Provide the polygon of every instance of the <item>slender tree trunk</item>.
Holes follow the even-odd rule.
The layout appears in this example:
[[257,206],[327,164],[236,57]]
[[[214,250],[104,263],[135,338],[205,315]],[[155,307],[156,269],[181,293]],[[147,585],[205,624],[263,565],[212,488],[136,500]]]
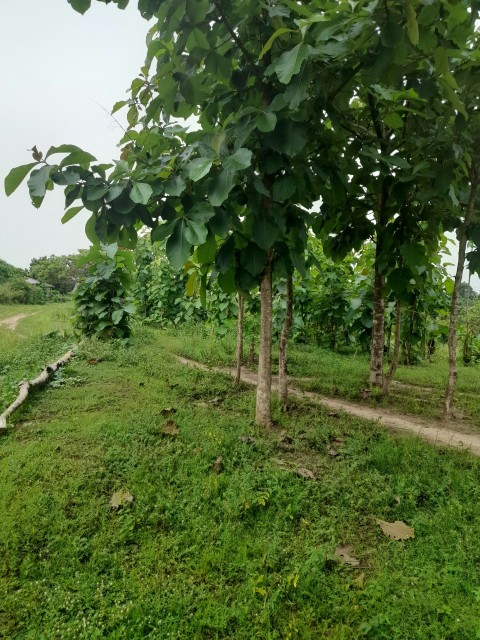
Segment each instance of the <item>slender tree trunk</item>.
[[253,335],[250,340],[250,343],[248,357],[248,365],[253,366],[255,362],[256,358],[255,349],[255,339]]
[[394,378],[398,363],[400,347],[401,327],[401,302],[397,300],[396,307],[395,334],[394,332],[394,346],[392,358],[390,362],[389,370],[384,380],[383,391],[384,396],[388,396],[391,382]]
[[383,293],[384,281],[383,275],[379,273],[377,261],[375,265],[374,292],[373,321],[371,343],[370,366],[370,387],[383,388],[384,339],[384,297]]
[[258,366],[258,377],[256,401],[256,423],[262,426],[267,427],[271,426],[271,380],[272,376],[271,371],[272,357],[271,353],[272,349],[272,260],[270,255],[267,264],[262,276],[260,287],[261,308],[260,329],[259,361]]
[[471,182],[469,198],[466,209],[464,221],[459,230],[459,238],[458,259],[451,302],[448,338],[449,366],[447,386],[445,391],[443,416],[446,421],[451,418],[452,409],[457,376],[457,360],[456,356],[457,336],[456,330],[458,314],[458,301],[460,288],[464,269],[467,240],[467,231],[470,224],[475,206],[475,201],[479,179],[476,169],[471,167]]
[[241,376],[241,372],[243,356],[243,348],[244,326],[244,299],[241,293],[238,293],[237,297],[238,305],[237,333],[236,352],[236,371],[235,384],[238,385],[240,384]]
[[286,284],[286,306],[284,323],[282,328],[280,340],[279,351],[279,395],[281,408],[282,412],[287,410],[288,392],[287,367],[287,352],[288,342],[292,324],[293,312],[293,305],[292,276],[288,274]]
[[[387,221],[386,212],[389,192],[386,179],[384,177],[381,182],[378,197],[378,209],[376,215],[376,248],[374,274],[374,295],[373,318],[370,365],[370,387],[383,390],[383,375],[385,332],[385,321],[384,317],[385,305],[383,290],[384,286],[384,278],[379,268],[383,250],[383,238]],[[368,94],[368,102],[373,124],[381,152],[388,155],[384,127],[380,118],[373,94]]]

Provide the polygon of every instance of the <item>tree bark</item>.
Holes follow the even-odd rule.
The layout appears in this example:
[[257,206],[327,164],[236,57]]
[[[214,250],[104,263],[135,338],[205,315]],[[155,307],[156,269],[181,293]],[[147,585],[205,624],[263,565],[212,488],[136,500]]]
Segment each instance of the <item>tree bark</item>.
[[286,284],[286,293],[285,297],[286,303],[285,317],[280,338],[279,351],[279,394],[281,410],[284,412],[287,410],[288,392],[287,363],[287,350],[289,337],[292,325],[293,313],[293,295],[292,276],[288,274]]
[[60,368],[67,364],[73,356],[73,352],[69,351],[64,356],[54,363],[46,366],[38,377],[32,380],[23,382],[19,385],[19,393],[16,399],[0,416],[0,431],[7,429],[7,419],[12,414],[26,401],[31,391],[46,384],[52,375]]
[[394,378],[398,363],[400,347],[401,327],[401,302],[397,300],[396,307],[395,334],[394,332],[394,346],[392,358],[390,362],[389,370],[384,380],[383,391],[384,396],[388,396],[391,382]]
[[446,421],[451,418],[452,409],[457,376],[457,360],[456,355],[457,339],[458,299],[464,269],[467,241],[467,233],[473,214],[479,179],[476,169],[471,167],[471,175],[470,192],[465,214],[464,220],[459,230],[459,238],[458,259],[451,302],[448,338],[449,367],[447,384],[445,393],[443,417]]
[[375,265],[374,290],[373,323],[372,328],[370,364],[370,387],[383,388],[383,383],[384,344],[384,297],[383,293],[384,281],[383,275],[379,273],[377,262]]
[[257,391],[256,400],[256,413],[255,420],[258,425],[266,427],[270,427],[272,423],[271,416],[271,395],[272,333],[272,259],[270,255],[262,277],[260,287],[261,310],[260,325],[260,336]]
[[236,369],[235,384],[239,386],[241,379],[241,372],[243,356],[243,347],[244,325],[244,298],[239,292],[237,296],[238,306],[237,333],[236,352]]

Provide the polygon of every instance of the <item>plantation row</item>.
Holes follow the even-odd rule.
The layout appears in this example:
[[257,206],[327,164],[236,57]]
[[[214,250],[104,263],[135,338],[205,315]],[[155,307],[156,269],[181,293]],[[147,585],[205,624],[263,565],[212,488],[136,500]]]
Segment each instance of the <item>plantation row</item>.
[[[27,177],[33,205],[39,208],[48,190],[60,185],[65,191],[65,223],[85,209],[89,215],[85,231],[93,243],[135,248],[140,230],[149,228],[153,242],[165,242],[166,256],[176,269],[186,268],[188,293],[198,287],[204,302],[212,280],[222,292],[246,298],[258,288],[260,313],[256,422],[270,425],[273,320],[272,299],[274,279],[285,279],[285,320],[280,333],[280,380],[286,380],[286,348],[293,320],[291,292],[304,286],[314,308],[326,309],[315,300],[315,266],[330,258],[338,262],[350,255],[354,265],[365,262],[366,294],[354,276],[333,300],[334,283],[321,289],[332,301],[326,318],[301,313],[306,333],[329,334],[333,348],[352,338],[360,343],[365,329],[370,342],[370,387],[387,393],[403,339],[407,359],[413,360],[416,351],[434,350],[435,328],[426,329],[427,319],[440,328],[445,301],[430,309],[438,279],[438,254],[446,232],[457,232],[459,260],[451,294],[448,332],[449,374],[443,413],[450,417],[457,372],[456,353],[460,287],[466,257],[472,272],[480,269],[478,206],[480,174],[479,49],[477,23],[480,5],[466,0],[347,1],[315,0],[307,4],[283,0],[267,4],[238,0],[138,0],[139,12],[151,22],[144,65],[131,85],[130,96],[114,105],[113,113],[125,107],[128,127],[120,143],[120,159],[107,165],[73,144],[53,146],[44,153],[33,147],[33,162],[12,170],[5,180],[8,195]],[[87,290],[83,311],[108,324],[101,303],[90,309]],[[384,359],[393,313],[392,366],[385,375]],[[68,0],[75,10],[85,14],[92,0]],[[112,321],[120,328],[123,314],[118,308]],[[121,281],[115,297],[122,301],[126,288]],[[309,245],[312,234],[322,242],[311,251]],[[352,329],[357,309],[362,314],[356,331]],[[117,269],[110,256],[105,273]],[[296,273],[306,279],[294,288]],[[121,9],[129,0],[113,0]],[[345,319],[338,324],[335,311]]]

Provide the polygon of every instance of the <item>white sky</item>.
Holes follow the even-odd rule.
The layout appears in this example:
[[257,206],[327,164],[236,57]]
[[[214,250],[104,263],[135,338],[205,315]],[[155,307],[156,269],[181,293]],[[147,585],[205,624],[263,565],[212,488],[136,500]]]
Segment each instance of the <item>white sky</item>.
[[75,144],[92,153],[105,163],[118,156],[116,145],[123,134],[111,118],[96,103],[110,111],[115,102],[126,97],[125,91],[143,63],[146,49],[144,39],[150,25],[139,15],[136,0],[125,11],[94,1],[91,9],[83,16],[75,12],[65,0],[0,0],[0,82],[3,97],[0,104],[0,258],[16,266],[27,267],[33,257],[54,254],[67,254],[90,245],[83,230],[88,214],[83,211],[73,220],[64,225],[60,224],[64,200],[62,187],[48,193],[41,208],[37,210],[31,205],[26,182],[9,198],[4,195],[3,180],[11,167],[32,162],[30,150],[34,144],[45,153],[50,146],[66,143]]

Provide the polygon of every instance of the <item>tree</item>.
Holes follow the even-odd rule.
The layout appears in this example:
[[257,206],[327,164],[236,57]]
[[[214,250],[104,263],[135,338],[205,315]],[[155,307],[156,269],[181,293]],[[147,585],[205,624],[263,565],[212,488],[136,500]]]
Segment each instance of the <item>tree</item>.
[[[384,154],[385,141],[378,135],[378,104],[397,114],[388,129],[394,129],[413,94],[394,96],[395,108],[390,105],[391,98],[373,97],[364,85],[372,86],[396,56],[398,81],[407,73],[397,41],[409,41],[412,48],[439,20],[418,0],[355,3],[317,0],[307,5],[284,0],[273,5],[227,0],[138,0],[143,17],[158,19],[149,33],[147,59],[139,77],[132,82],[130,99],[116,104],[113,111],[127,106],[129,127],[123,140],[121,158],[114,166],[98,164],[93,156],[70,144],[50,148],[44,157],[34,148],[34,163],[16,168],[6,177],[6,193],[11,193],[30,172],[29,187],[34,206],[40,206],[48,188],[55,184],[66,187],[66,221],[85,208],[92,213],[85,228],[91,240],[133,246],[140,226],[151,227],[153,240],[166,240],[166,253],[174,265],[181,266],[196,249],[201,289],[205,289],[210,272],[224,290],[246,292],[260,285],[261,297],[261,327],[256,418],[259,424],[270,425],[271,351],[271,297],[273,273],[286,277],[295,269],[305,272],[304,256],[312,214],[308,213],[316,199],[345,201],[348,166],[355,168],[358,148],[349,165],[344,162],[349,134],[347,119],[360,88],[375,121],[370,154],[383,171],[375,187],[377,195],[386,191],[388,171],[397,165],[394,151]],[[354,247],[369,235],[348,221],[343,238],[354,228]],[[173,120],[195,115],[202,130],[193,131]],[[71,0],[72,7],[83,13],[91,6],[90,0]],[[64,156],[60,162],[49,164],[56,153]],[[426,20],[419,27],[416,8]],[[124,9],[128,0],[116,0],[115,4]],[[378,210],[383,222],[383,205]],[[435,10],[444,4],[437,0]],[[71,207],[77,199],[83,204]]]
[[43,257],[32,259],[29,269],[31,276],[44,284],[48,284],[61,294],[66,294],[71,293],[82,277],[86,276],[86,269],[79,264],[79,260],[84,256],[86,252],[80,252],[79,254],[69,255]]

